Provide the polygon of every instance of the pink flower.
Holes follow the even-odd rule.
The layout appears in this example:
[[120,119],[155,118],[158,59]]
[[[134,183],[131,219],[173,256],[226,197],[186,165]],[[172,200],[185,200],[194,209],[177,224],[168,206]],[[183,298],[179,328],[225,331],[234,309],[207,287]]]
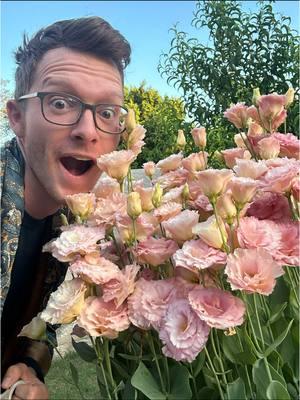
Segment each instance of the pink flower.
[[128,313],[130,321],[136,326],[142,329],[150,329],[151,326],[158,330],[170,300],[172,297],[172,292],[174,289],[173,283],[166,280],[150,281],[140,278],[136,283],[135,289],[132,295],[128,299]]
[[173,154],[168,157],[164,159],[159,161],[156,165],[161,171],[162,173],[166,173],[172,171],[173,171],[181,167],[181,161],[183,157],[182,153],[181,152],[177,154]]
[[279,95],[276,93],[266,95],[262,95],[257,101],[261,123],[264,128],[270,132],[274,131],[276,129],[283,123],[286,118],[287,113],[284,108],[286,99],[284,95]]
[[237,147],[244,149],[246,149],[247,148],[245,144],[245,141],[247,144],[247,136],[244,132],[240,132],[240,133],[234,135],[234,141]]
[[229,283],[230,283],[232,290],[242,290],[248,293],[259,293],[263,295],[267,295],[271,294],[276,284],[276,278],[284,274],[282,267],[275,261],[268,251],[262,248],[246,249],[237,248],[234,252],[228,256],[227,265],[224,272],[227,274]]
[[94,210],[95,204],[95,194],[93,193],[76,193],[78,194],[67,195],[65,198],[67,205],[71,211],[73,215],[75,215],[81,217],[82,219],[86,219]]
[[[143,240],[154,233],[157,227],[158,223],[157,219],[149,213],[143,213],[135,220],[136,226],[136,240]],[[116,225],[120,234],[121,238],[124,242],[128,243],[134,240],[134,233],[132,221],[130,217],[126,216],[121,216],[117,218]]]
[[264,191],[268,191],[280,193],[286,193],[290,192],[292,186],[293,180],[299,172],[299,163],[291,159],[287,159],[288,161],[284,164],[286,165],[270,168],[264,176],[260,180],[260,186]]
[[259,161],[257,162],[253,160],[248,160],[238,159],[236,163],[236,166],[232,167],[237,176],[242,177],[248,178],[257,179],[264,175],[267,172],[268,168],[265,163],[264,161]]
[[267,220],[259,220],[253,217],[245,217],[240,220],[239,228],[238,226],[237,233],[238,241],[241,247],[249,249],[258,248],[262,248],[267,249],[269,253],[274,254],[277,249],[280,245],[281,241],[281,235],[279,231],[275,222]]
[[136,251],[139,263],[143,263],[148,264],[155,266],[161,265],[171,257],[175,253],[178,248],[177,243],[172,240],[168,240],[163,238],[156,239],[151,237],[139,243]]
[[233,105],[224,112],[224,117],[227,118],[230,122],[234,124],[236,128],[241,129],[247,126],[248,117],[247,112],[247,106],[245,106],[245,103],[238,103],[234,105]]
[[280,151],[280,142],[272,135],[273,136],[266,137],[258,141],[258,148],[259,154],[262,159],[266,159],[275,158],[277,157]]
[[235,178],[232,178],[227,187],[231,192],[231,196],[234,201],[235,204],[241,206],[245,205],[246,203],[251,201],[256,192],[258,184],[258,182],[250,178],[237,177],[233,177]]
[[120,186],[117,180],[109,177],[101,177],[103,178],[99,179],[93,190],[97,198],[109,198],[113,193],[117,193],[120,192]]
[[116,179],[120,182],[125,178],[128,173],[129,168],[131,163],[137,158],[134,152],[130,150],[121,150],[119,151],[114,151],[110,153],[102,155],[97,160],[97,164],[100,169],[108,174],[112,178]]
[[145,163],[144,162],[143,166],[146,177],[147,176],[151,179],[155,173],[155,171],[156,167],[154,162],[152,161],[150,161]]
[[236,148],[223,150],[221,153],[224,157],[225,163],[228,168],[233,168],[236,164],[236,160],[239,159],[248,159],[248,161],[251,157],[251,155],[248,150],[238,147]]
[[102,336],[111,339],[115,339],[118,335],[118,333],[127,329],[130,324],[127,313],[127,306],[124,302],[120,307],[116,307],[114,301],[106,302],[101,298],[91,296],[86,299],[84,308],[81,313],[77,321],[77,324],[86,331],[89,335],[95,337]]
[[277,251],[274,255],[275,260],[280,262],[285,265],[295,266],[299,266],[300,243],[299,232],[299,222],[288,222],[286,223],[281,223],[277,225],[279,230],[281,234],[281,240],[280,245]]
[[170,202],[174,203],[179,203],[181,206],[182,208],[182,197],[183,191],[185,186],[184,185],[180,185],[182,186],[172,188],[165,193],[162,198],[162,203],[165,204]]
[[196,211],[185,210],[178,214],[174,217],[162,222],[162,225],[166,232],[167,237],[173,239],[178,243],[182,243],[195,237],[192,231],[193,227],[197,224],[199,217]]
[[206,152],[201,152],[197,153],[193,153],[191,154],[187,157],[182,160],[182,165],[184,168],[190,172],[195,172],[203,170],[206,168],[207,162],[208,153]]
[[135,280],[136,276],[139,271],[140,267],[137,265],[126,265],[124,269],[120,270],[118,274],[104,284],[102,288],[103,292],[102,298],[105,302],[114,301],[117,308],[121,305],[134,290],[135,284]]
[[187,300],[181,299],[171,302],[168,308],[162,325],[159,331],[159,336],[165,346],[162,349],[164,355],[172,358],[178,361],[185,361],[192,362],[204,347],[207,341],[210,329],[206,323],[200,320],[196,314],[191,308]]
[[123,193],[112,193],[108,198],[102,198],[98,199],[94,213],[90,217],[88,221],[89,225],[104,225],[106,230],[108,230],[113,227],[116,223],[117,218],[127,215],[127,196]]
[[136,125],[136,126],[131,132],[128,139],[128,149],[133,151],[134,154],[137,155],[141,152],[141,150],[145,143],[143,140],[145,137],[146,130],[143,126],[139,125]]
[[197,172],[197,181],[202,191],[208,198],[216,196],[222,194],[225,189],[226,185],[233,176],[232,171],[225,169],[219,169],[221,170],[213,169],[206,169],[208,170]]
[[291,214],[287,198],[283,195],[278,193],[266,192],[262,192],[254,198],[247,211],[247,216],[254,217],[260,220],[287,221],[291,219]]
[[296,202],[300,202],[300,181],[298,176],[292,183],[292,187],[291,191],[294,198]]
[[[247,136],[254,137],[263,134],[263,128],[259,124],[255,122],[251,122],[248,129]],[[253,106],[256,111],[257,113],[257,109]],[[259,118],[258,114],[255,115]]]
[[168,202],[161,205],[161,206],[154,210],[153,214],[157,219],[159,223],[160,223],[169,219],[177,215],[181,212],[182,207],[181,204],[179,204],[175,202]]
[[207,139],[206,128],[204,127],[200,127],[198,128],[193,128],[191,132],[195,145],[201,148],[205,148]]
[[68,262],[72,261],[80,255],[84,256],[85,255],[93,252],[100,248],[97,242],[105,237],[105,232],[102,226],[93,227],[89,227],[82,225],[70,225],[64,228],[64,230],[57,239],[55,239],[43,246],[43,252],[51,252],[53,256],[62,262]]
[[224,291],[218,288],[206,288],[198,286],[191,291],[188,296],[188,299],[191,306],[200,319],[206,322],[208,326],[223,330],[240,325],[244,322],[245,306],[242,300],[234,296],[229,292]]
[[133,186],[134,191],[138,192],[140,196],[142,207],[143,211],[151,211],[154,207],[152,201],[153,190],[152,187],[146,188],[142,186],[139,182],[135,182],[135,183]]
[[210,267],[215,264],[225,264],[227,257],[225,253],[210,246],[200,239],[198,240],[194,240],[188,241],[184,243],[182,249],[177,250],[173,257],[176,267],[183,267],[192,270],[196,269],[201,270]]
[[75,320],[80,313],[84,305],[84,301],[85,295],[87,288],[86,284],[82,280],[78,278],[79,279],[66,280],[60,285],[56,291],[51,294],[48,302],[46,308],[42,312],[40,317],[46,322],[53,324],[67,324]]
[[[193,229],[193,233],[197,235],[209,246],[213,247],[217,249],[222,249],[223,245],[222,233],[225,241],[228,237],[225,226],[221,219],[219,217],[218,224],[216,218],[214,215],[210,217],[204,222],[198,223]],[[221,227],[222,235],[220,229]]]
[[88,283],[93,283],[98,285],[102,285],[107,282],[111,280],[116,278],[119,274],[119,267],[115,264],[101,256],[95,257],[87,256],[76,260],[69,268],[72,273],[83,280]]
[[183,185],[186,183],[189,173],[190,172],[183,168],[179,168],[179,169],[166,173],[159,177],[153,182],[155,183],[159,183],[162,188],[165,189],[170,189],[178,186]]
[[272,136],[279,141],[280,145],[280,151],[279,155],[282,157],[294,158],[299,159],[300,155],[300,141],[296,136],[291,133],[285,134],[275,132]]

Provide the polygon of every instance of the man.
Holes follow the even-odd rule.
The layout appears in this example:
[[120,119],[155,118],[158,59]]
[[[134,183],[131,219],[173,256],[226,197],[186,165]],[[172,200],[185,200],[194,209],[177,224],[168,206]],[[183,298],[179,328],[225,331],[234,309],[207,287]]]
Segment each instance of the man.
[[49,256],[41,252],[42,246],[51,238],[54,216],[63,204],[65,195],[90,191],[100,176],[95,160],[102,154],[115,150],[124,127],[123,122],[126,111],[123,107],[123,71],[130,60],[130,46],[121,34],[100,18],[92,17],[57,22],[39,31],[30,41],[24,40],[23,46],[19,47],[16,53],[17,62],[15,99],[7,102],[7,112],[10,125],[16,137],[2,149],[1,193],[2,215],[2,287],[1,300],[4,305],[2,316],[2,389],[8,389],[21,378],[26,384],[17,386],[15,396],[19,399],[48,399],[47,389],[43,382],[43,376],[50,367],[51,353],[45,342],[16,337],[22,327],[44,308],[51,292],[63,281],[66,268],[53,260],[48,260]]

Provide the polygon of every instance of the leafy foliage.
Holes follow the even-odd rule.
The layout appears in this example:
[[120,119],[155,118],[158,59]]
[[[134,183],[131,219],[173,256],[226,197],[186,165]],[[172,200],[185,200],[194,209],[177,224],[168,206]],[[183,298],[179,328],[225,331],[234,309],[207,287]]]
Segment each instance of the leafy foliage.
[[176,143],[178,129],[185,129],[184,118],[184,107],[181,99],[165,96],[161,96],[157,90],[145,87],[145,82],[142,82],[139,87],[135,87],[125,88],[125,102],[126,106],[135,110],[137,123],[143,125],[147,131],[145,140],[146,144],[143,149],[143,153],[139,155],[134,167],[141,167],[143,163],[152,160],[156,162],[165,157],[169,156],[174,152]]
[[[299,37],[290,26],[290,18],[275,14],[270,1],[264,1],[258,2],[258,11],[253,13],[242,12],[240,3],[232,0],[228,1],[197,1],[192,23],[199,31],[199,38],[189,38],[187,33],[180,31],[176,25],[170,31],[174,33],[169,52],[162,54],[158,68],[162,76],[167,78],[167,82],[177,88],[181,88],[184,93],[183,97],[189,117],[207,127],[212,126],[223,134],[223,147],[228,147],[232,144],[229,123],[221,120],[220,116],[231,103],[242,101],[251,104],[252,93],[253,89],[259,87],[262,94],[274,92],[284,94],[290,85],[296,90],[295,101],[289,112],[290,117],[287,123],[287,132],[299,133],[299,118],[298,114],[299,102]],[[200,38],[204,28],[208,30],[211,44],[203,44]],[[208,141],[214,150],[221,145]]]

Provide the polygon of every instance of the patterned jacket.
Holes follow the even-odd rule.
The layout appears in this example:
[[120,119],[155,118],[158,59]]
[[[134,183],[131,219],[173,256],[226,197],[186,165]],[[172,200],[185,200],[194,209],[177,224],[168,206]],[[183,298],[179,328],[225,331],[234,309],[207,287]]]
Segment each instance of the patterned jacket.
[[[17,249],[24,209],[24,177],[25,165],[23,156],[15,138],[5,144],[1,149],[1,167],[0,171],[1,179],[1,240],[1,316],[3,307],[10,285],[11,273]],[[59,285],[63,281],[66,271],[66,265],[62,264],[46,253],[42,253],[39,260],[38,274],[35,278],[35,285],[32,297],[28,302],[28,306],[26,312],[25,317],[28,315],[29,320],[45,307],[50,295]],[[25,338],[18,338],[17,350],[19,358],[26,357],[32,357],[38,362],[45,374],[50,366],[52,356],[52,352],[46,343],[41,341],[36,341]],[[53,237],[59,225],[58,213],[52,219],[52,225]],[[55,332],[54,327],[48,326],[48,337],[55,341]],[[11,354],[12,359],[16,357],[16,354]],[[16,348],[12,351],[16,353]]]

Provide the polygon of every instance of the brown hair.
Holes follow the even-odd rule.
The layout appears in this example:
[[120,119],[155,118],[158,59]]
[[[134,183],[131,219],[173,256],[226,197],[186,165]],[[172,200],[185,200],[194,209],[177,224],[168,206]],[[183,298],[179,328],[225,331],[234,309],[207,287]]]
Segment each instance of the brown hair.
[[118,69],[123,80],[124,75],[123,71],[130,61],[131,47],[125,38],[107,22],[99,17],[87,17],[83,18],[58,21],[49,26],[38,31],[29,41],[25,34],[23,40],[23,45],[19,47],[15,53],[15,58],[18,65],[15,76],[15,98],[17,99],[28,92],[32,84],[37,65],[46,52],[52,49],[63,47],[90,54],[107,60],[114,63]]

